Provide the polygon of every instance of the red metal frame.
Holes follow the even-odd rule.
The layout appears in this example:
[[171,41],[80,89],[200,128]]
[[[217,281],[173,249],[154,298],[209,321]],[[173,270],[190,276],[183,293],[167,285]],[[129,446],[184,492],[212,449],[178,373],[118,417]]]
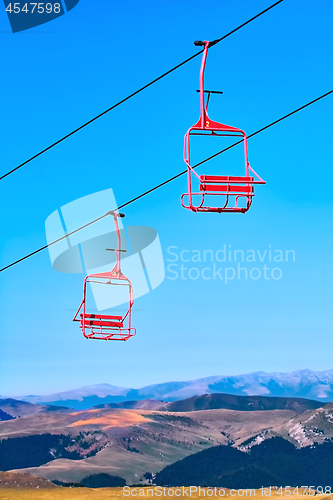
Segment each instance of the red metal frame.
[[[117,212],[110,212],[114,219],[117,237],[117,249],[109,249],[116,252],[116,263],[111,272],[87,275],[84,280],[83,291],[83,299],[72,321],[78,321],[83,334],[87,339],[114,340],[120,340],[125,341],[136,334],[136,329],[131,326],[131,310],[134,302],[132,285],[129,279],[123,275],[120,264],[121,256],[121,239],[117,217],[125,217]],[[128,310],[123,316],[114,315],[91,314],[86,312],[86,291],[88,282],[102,285],[121,286],[128,286],[129,292],[129,299]],[[83,311],[80,313],[81,307]]]
[[[266,183],[251,167],[248,160],[247,137],[244,131],[240,129],[219,123],[210,119],[207,111],[210,92],[205,107],[204,86],[204,74],[208,49],[210,45],[209,41],[203,42],[196,42],[196,45],[204,45],[200,74],[200,120],[186,132],[184,143],[184,160],[187,166],[188,193],[184,193],[181,197],[182,206],[195,212],[233,212],[244,213],[250,208],[254,194],[254,184],[264,184]],[[228,176],[198,175],[190,163],[190,135],[228,136],[241,137],[244,142],[245,168],[245,176]],[[218,206],[209,206],[205,204],[206,196],[218,196],[220,201],[222,196],[223,202]],[[192,174],[194,174],[199,181],[199,192],[192,192]],[[201,196],[201,201],[198,206],[193,204],[193,197]],[[238,198],[245,199],[245,207],[238,206]],[[188,205],[184,205],[184,196],[188,196]],[[231,200],[234,200],[234,205],[229,204]],[[250,170],[254,176],[249,175]]]

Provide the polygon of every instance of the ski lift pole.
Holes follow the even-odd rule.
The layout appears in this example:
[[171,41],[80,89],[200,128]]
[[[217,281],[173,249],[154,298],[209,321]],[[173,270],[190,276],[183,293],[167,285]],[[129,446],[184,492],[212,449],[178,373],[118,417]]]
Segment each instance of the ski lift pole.
[[114,251],[116,254],[116,264],[114,269],[114,273],[117,275],[121,275],[121,252],[126,252],[126,250],[121,249],[121,239],[118,221],[118,217],[124,218],[125,214],[117,212],[118,211],[110,211],[108,214],[112,215],[114,219],[115,229],[116,229],[117,243],[117,248],[115,249],[105,249],[109,251]]

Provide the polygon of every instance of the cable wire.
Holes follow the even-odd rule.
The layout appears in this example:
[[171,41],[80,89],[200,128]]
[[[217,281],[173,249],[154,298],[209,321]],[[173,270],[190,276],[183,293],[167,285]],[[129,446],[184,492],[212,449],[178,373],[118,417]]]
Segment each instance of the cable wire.
[[[50,243],[41,247],[33,252],[15,261],[1,269],[0,272],[12,267],[21,262],[64,239],[98,221],[109,215],[112,212],[107,212],[107,213],[77,229]],[[307,107],[316,102],[333,93],[333,90],[328,92],[302,106],[267,125],[246,137],[249,139],[278,123],[302,110]],[[119,210],[129,205],[169,183],[188,172],[187,169],[174,176],[132,199],[113,210]],[[223,153],[244,141],[240,140],[197,164],[191,168],[195,168],[202,164]]]
[[[150,82],[112,106],[88,121],[68,134],[33,156],[13,169],[9,171],[0,177],[0,180],[2,180],[11,174],[30,162],[62,142],[109,112],[127,101],[174,71],[187,63],[202,53],[204,49],[193,55],[155,79]],[[270,10],[274,7],[282,2],[284,0],[279,0],[239,26],[222,37],[212,42],[211,46],[215,45],[262,15]]]

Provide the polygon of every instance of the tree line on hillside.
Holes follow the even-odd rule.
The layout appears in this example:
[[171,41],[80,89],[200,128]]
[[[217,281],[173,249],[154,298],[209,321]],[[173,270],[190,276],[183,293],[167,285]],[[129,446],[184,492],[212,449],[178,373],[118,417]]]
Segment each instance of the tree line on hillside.
[[14,469],[33,467],[37,467],[57,458],[65,458],[77,460],[83,457],[76,451],[67,451],[66,447],[72,446],[74,439],[67,435],[45,434],[22,437],[7,438],[0,441],[0,470],[3,471]]
[[333,442],[329,441],[322,444],[298,449],[291,443],[280,437],[275,437],[264,441],[260,444],[251,448],[250,452],[246,453],[229,446],[217,446],[189,456],[166,467],[156,475],[155,481],[156,485],[171,486],[201,486],[222,487],[238,489],[249,488],[260,488],[264,486],[311,486],[333,487]]
[[59,486],[68,487],[85,487],[92,488],[115,487],[122,487],[126,485],[126,480],[118,476],[113,476],[106,473],[97,474],[89,475],[84,478],[78,483],[74,483],[72,482],[68,483],[56,480],[53,481],[53,483]]

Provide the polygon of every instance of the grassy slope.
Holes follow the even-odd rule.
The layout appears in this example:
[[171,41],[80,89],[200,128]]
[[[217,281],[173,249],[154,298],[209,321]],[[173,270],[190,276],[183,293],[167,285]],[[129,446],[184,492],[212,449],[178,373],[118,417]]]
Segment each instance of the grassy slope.
[[[93,457],[78,461],[58,459],[36,468],[21,469],[26,472],[53,480],[57,479],[66,482],[79,482],[85,475],[103,472],[125,478],[128,484],[137,483],[144,472],[157,472],[170,464],[189,455],[219,444],[226,444],[232,439],[238,444],[268,427],[274,427],[291,418],[295,413],[288,410],[281,410],[250,412],[241,412],[230,410],[209,410],[186,413],[151,412],[142,410],[108,410],[79,412],[66,416],[67,426],[64,419],[57,423],[45,416],[38,416],[39,432],[46,427],[48,432],[52,432],[55,424],[60,425],[62,432],[76,432],[97,429],[108,435],[111,444]],[[15,433],[13,424],[11,428],[11,436],[28,432],[37,425],[29,425],[28,420],[19,419]],[[138,449],[139,453],[129,451],[127,447]],[[10,427],[8,422],[6,431]],[[59,433],[59,427],[55,430]]]

